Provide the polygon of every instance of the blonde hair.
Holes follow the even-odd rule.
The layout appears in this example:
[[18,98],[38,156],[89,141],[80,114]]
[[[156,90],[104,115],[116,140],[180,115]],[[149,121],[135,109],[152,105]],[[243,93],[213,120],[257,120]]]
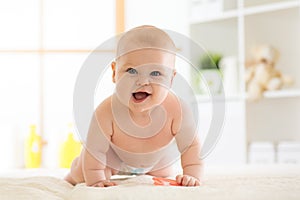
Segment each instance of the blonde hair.
[[159,49],[170,52],[175,54],[176,50],[175,44],[174,43],[168,34],[162,30],[154,26],[147,25],[143,25],[132,29],[127,32],[123,35],[121,37],[118,43],[117,48],[117,52],[116,54],[117,58],[125,54],[135,50],[143,49],[148,48]]

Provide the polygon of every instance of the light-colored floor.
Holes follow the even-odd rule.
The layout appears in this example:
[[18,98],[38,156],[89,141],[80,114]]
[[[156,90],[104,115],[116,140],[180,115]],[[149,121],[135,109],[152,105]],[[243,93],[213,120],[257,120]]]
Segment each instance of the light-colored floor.
[[148,176],[143,176],[133,177],[129,179],[120,180],[119,185],[107,188],[100,188],[88,187],[83,184],[73,186],[60,178],[64,176],[67,170],[42,169],[22,170],[10,170],[0,176],[0,200],[12,200],[16,199],[29,200],[38,200],[42,199],[49,200],[55,199],[78,200],[95,199],[99,200],[106,199],[133,199],[154,200],[152,199],[163,200],[199,199],[214,200],[263,200],[267,199],[278,200],[299,200],[300,194],[300,165],[240,165],[238,166],[207,166],[203,185],[199,187],[165,186],[155,186],[151,183],[152,177]]

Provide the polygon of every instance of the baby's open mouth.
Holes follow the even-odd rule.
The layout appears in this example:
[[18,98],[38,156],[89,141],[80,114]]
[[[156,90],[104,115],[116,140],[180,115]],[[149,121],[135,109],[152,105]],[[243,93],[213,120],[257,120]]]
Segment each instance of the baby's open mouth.
[[134,102],[138,103],[142,102],[146,99],[148,99],[146,98],[150,95],[152,95],[146,92],[137,92],[132,94],[134,101]]

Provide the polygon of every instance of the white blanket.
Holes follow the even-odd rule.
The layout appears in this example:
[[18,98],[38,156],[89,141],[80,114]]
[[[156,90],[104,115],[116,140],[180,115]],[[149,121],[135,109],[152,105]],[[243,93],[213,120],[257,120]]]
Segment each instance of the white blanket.
[[238,170],[225,173],[218,171],[212,172],[207,175],[202,186],[198,187],[159,186],[152,185],[152,177],[148,176],[140,176],[118,181],[119,185],[117,186],[105,188],[98,188],[88,187],[83,184],[72,186],[60,178],[50,176],[14,177],[4,177],[0,178],[0,200],[12,200],[16,199],[21,200],[56,200],[60,199],[71,200],[88,200],[93,199],[97,200],[108,199],[138,199],[147,200],[168,199],[172,200],[187,199],[224,200],[265,200],[269,199],[276,200],[300,200],[300,172],[299,168],[270,169],[264,166],[263,170],[257,168],[252,170]]

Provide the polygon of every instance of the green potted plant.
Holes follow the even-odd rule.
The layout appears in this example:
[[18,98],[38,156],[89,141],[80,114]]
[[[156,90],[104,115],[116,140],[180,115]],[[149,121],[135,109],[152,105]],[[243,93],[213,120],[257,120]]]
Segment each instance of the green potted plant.
[[208,52],[200,57],[200,61],[198,67],[198,71],[197,73],[193,73],[193,77],[196,90],[198,92],[201,94],[207,94],[211,93],[215,94],[220,92],[221,84],[222,84],[221,75],[219,68],[219,64],[221,59],[222,59],[222,55],[219,53],[212,52]]
[[219,63],[222,58],[222,55],[218,53],[209,52],[208,54],[205,54],[200,57],[200,64],[199,69],[202,70],[218,70],[219,68]]

